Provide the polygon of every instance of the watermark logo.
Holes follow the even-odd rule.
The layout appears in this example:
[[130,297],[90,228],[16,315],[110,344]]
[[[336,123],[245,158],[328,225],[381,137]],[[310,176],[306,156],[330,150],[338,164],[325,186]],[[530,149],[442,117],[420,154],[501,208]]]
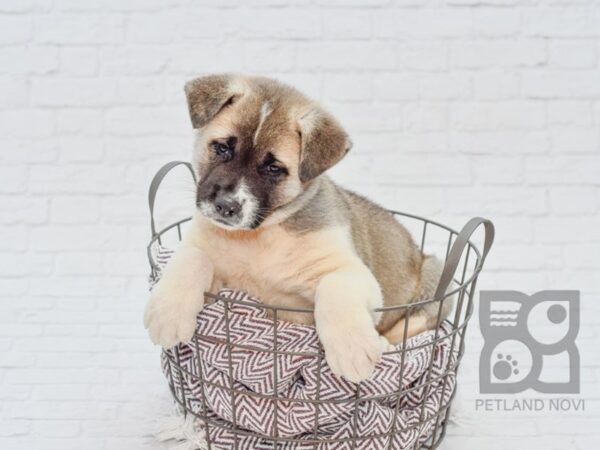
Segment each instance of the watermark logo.
[[580,392],[580,368],[579,353],[575,343],[580,324],[579,308],[580,298],[580,291],[562,290],[564,291],[541,291],[531,296],[517,291],[481,291],[480,304],[480,326],[484,341],[479,367],[480,389],[481,394],[510,394],[532,389],[540,393],[561,394],[576,394]]

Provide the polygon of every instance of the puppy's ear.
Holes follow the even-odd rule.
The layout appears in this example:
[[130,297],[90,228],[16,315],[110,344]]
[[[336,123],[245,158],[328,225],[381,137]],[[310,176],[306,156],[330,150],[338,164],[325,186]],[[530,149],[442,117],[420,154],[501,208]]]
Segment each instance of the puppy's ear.
[[305,182],[319,175],[342,159],[351,148],[352,144],[346,132],[332,116],[319,108],[313,108],[301,117],[299,121],[301,140],[301,149],[299,175],[301,182]]
[[229,104],[233,103],[236,98],[242,94],[241,86],[236,80],[235,76],[227,74],[221,74],[219,75],[212,75],[192,80],[186,83],[184,89],[186,94],[191,121],[194,128],[200,128],[204,126],[223,108]]

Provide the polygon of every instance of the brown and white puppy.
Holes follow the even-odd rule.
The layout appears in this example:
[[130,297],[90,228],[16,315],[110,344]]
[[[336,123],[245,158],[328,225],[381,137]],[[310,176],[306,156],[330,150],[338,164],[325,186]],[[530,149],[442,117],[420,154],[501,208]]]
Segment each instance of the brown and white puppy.
[[[317,104],[289,86],[266,78],[231,75],[214,75],[191,81],[185,87],[193,126],[197,131],[194,165],[199,181],[197,188],[197,209],[189,230],[153,292],[145,314],[145,323],[153,342],[166,347],[191,339],[195,328],[195,316],[203,307],[203,291],[214,292],[224,286],[244,290],[270,304],[314,309],[314,315],[280,311],[278,318],[285,320],[315,324],[326,353],[326,359],[333,372],[355,382],[367,378],[389,344],[403,340],[404,320],[400,312],[374,313],[373,309],[387,305],[407,304],[432,296],[441,272],[439,261],[420,252],[407,231],[387,211],[367,200],[334,184],[323,172],[340,160],[350,149],[350,140],[338,122]],[[409,320],[408,336],[436,326],[437,305],[434,310],[418,309]],[[442,314],[447,315],[451,306],[448,300]]]

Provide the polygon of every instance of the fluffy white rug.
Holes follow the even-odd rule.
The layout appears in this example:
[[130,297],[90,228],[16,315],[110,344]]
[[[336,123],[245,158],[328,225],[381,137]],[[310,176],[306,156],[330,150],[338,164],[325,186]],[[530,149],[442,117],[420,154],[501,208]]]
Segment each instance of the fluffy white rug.
[[[176,406],[170,414],[158,419],[155,430],[157,430],[154,436],[157,441],[169,443],[172,441],[173,445],[169,446],[169,450],[208,450],[208,446],[205,438],[205,434],[201,422],[197,419],[190,415],[184,416]],[[212,449],[218,450],[213,445]]]

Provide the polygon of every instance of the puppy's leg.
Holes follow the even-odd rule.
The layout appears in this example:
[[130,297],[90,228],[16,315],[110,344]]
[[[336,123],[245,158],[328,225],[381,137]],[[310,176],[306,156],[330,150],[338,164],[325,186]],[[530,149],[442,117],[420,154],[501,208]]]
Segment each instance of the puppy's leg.
[[380,315],[371,311],[382,306],[382,295],[380,287],[371,272],[364,266],[357,265],[351,268],[330,273],[321,278],[316,288],[315,303],[315,319],[317,331],[324,348],[327,362],[333,372],[353,382],[358,382],[370,376],[383,351],[387,350],[388,342],[374,329]]
[[172,347],[178,343],[188,341],[192,338],[196,325],[196,315],[202,308],[204,301],[204,292],[210,289],[213,279],[213,266],[209,258],[200,247],[199,242],[200,236],[193,220],[192,227],[181,242],[180,246],[167,265],[160,280],[153,290],[144,314],[144,325],[148,330],[152,342],[166,348]]
[[[392,345],[396,345],[403,341],[406,326],[406,340],[425,331],[433,329],[443,320],[447,318],[451,311],[454,303],[454,295],[444,299],[440,310],[440,304],[436,302],[426,304],[409,316],[400,319],[388,330],[384,334]],[[425,256],[422,267],[419,291],[412,302],[416,302],[433,298],[438,283],[443,269],[443,263],[433,256]],[[454,288],[451,284],[450,290]]]
[[396,345],[403,342],[406,329],[406,340],[429,329],[427,318],[423,312],[418,312],[406,318],[401,319],[392,326],[392,328],[385,332],[384,335],[391,345]]

